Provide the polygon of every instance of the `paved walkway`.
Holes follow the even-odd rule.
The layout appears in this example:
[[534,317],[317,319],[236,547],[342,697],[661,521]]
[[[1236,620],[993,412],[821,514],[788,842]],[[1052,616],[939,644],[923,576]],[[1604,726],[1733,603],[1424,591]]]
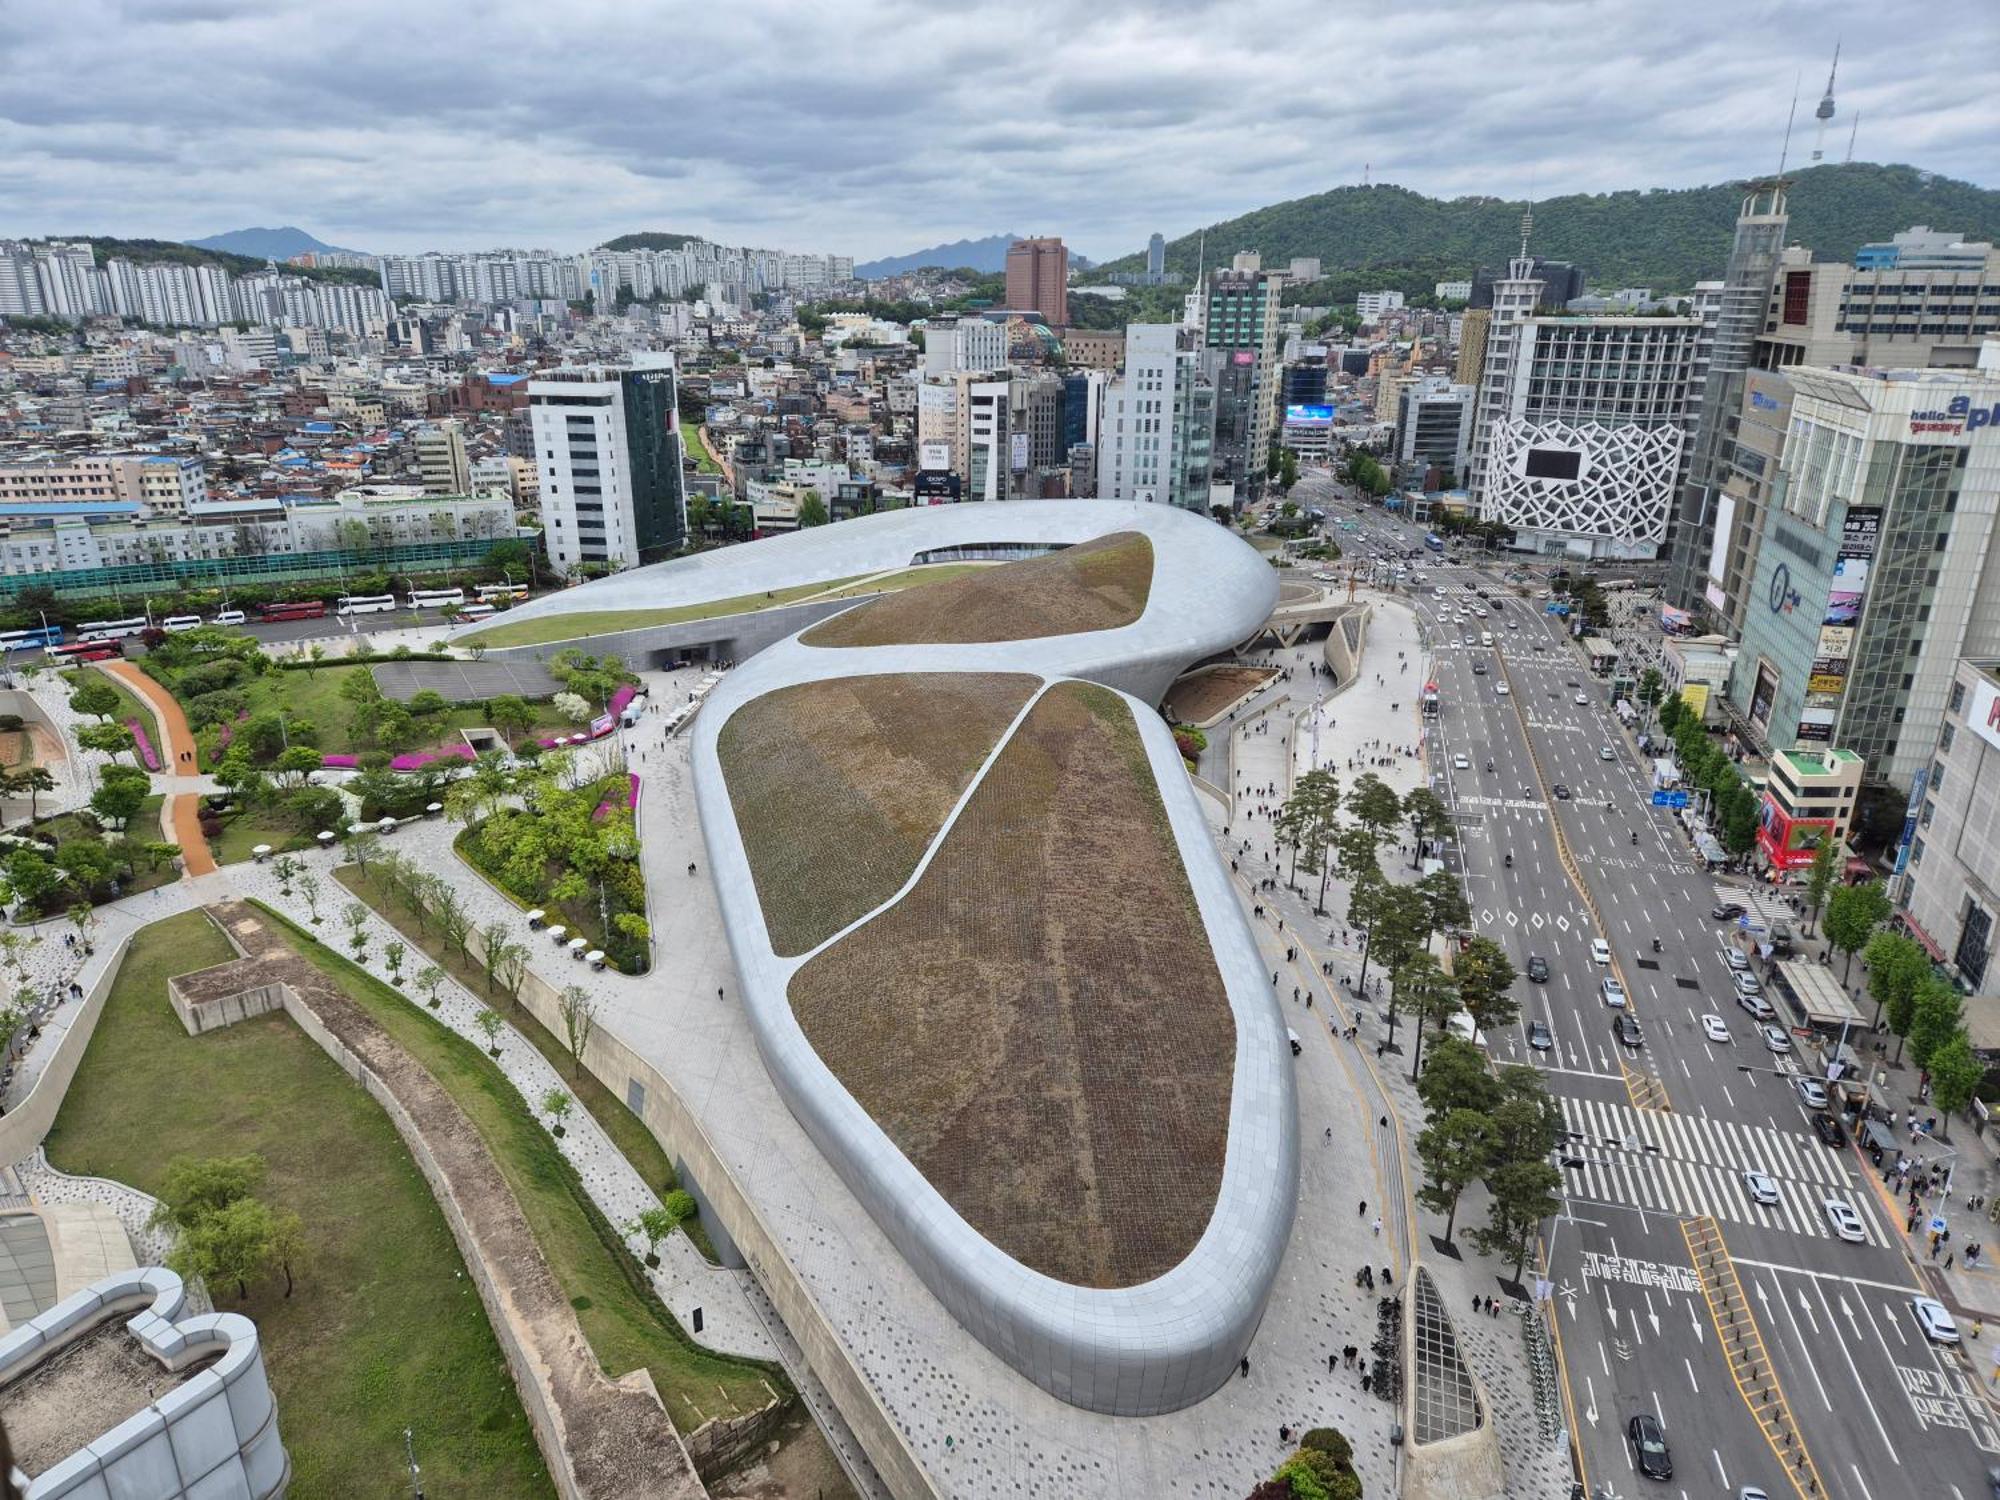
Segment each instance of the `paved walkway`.
[[196,743],[180,705],[167,690],[130,661],[104,662],[101,668],[147,704],[152,711],[166,744],[158,749],[163,759],[165,794],[161,810],[163,837],[181,847],[184,880],[216,872],[217,866],[199,824],[198,760]]

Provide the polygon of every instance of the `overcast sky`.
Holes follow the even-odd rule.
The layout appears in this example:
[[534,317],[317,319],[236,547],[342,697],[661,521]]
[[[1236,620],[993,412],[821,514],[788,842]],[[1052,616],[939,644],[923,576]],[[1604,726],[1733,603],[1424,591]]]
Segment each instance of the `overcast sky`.
[[1693,185],[1773,170],[1796,71],[1804,75],[1795,162],[1808,154],[1835,36],[1845,37],[1828,158],[1839,159],[1859,110],[1858,159],[1909,163],[1985,185],[2000,185],[2000,7],[1991,0],[1926,0],[1903,25],[1881,0],[1435,0],[1395,7],[1341,0],[726,0],[488,0],[462,5],[429,0],[0,0],[0,235],[84,232],[185,239],[252,225],[296,224],[335,244],[373,251],[532,245],[572,251],[638,228],[690,231],[731,243],[878,256],[995,232],[1054,233],[1099,260],[1279,200],[1373,177],[1444,197]]

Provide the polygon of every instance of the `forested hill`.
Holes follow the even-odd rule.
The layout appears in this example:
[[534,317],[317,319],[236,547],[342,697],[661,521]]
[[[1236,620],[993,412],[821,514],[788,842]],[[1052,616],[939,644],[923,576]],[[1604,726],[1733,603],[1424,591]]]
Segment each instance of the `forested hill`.
[[[1466,278],[1479,263],[1499,269],[1518,246],[1523,202],[1490,198],[1434,199],[1393,185],[1344,187],[1270,206],[1206,228],[1208,266],[1224,265],[1238,249],[1261,251],[1265,265],[1281,268],[1293,257],[1318,256],[1328,279],[1364,270],[1398,271],[1378,281],[1384,287]],[[1542,256],[1577,263],[1595,287],[1648,286],[1662,292],[1685,291],[1694,281],[1722,276],[1742,192],[1735,182],[1693,188],[1568,195],[1534,203],[1533,250]],[[1819,259],[1847,259],[1860,246],[1920,223],[1983,240],[2000,240],[2000,193],[1905,166],[1856,163],[1815,167],[1791,174],[1789,242],[1809,246]],[[1197,266],[1198,234],[1190,233],[1167,243],[1167,267],[1192,274]],[[1106,263],[1105,271],[1143,270],[1142,252]]]

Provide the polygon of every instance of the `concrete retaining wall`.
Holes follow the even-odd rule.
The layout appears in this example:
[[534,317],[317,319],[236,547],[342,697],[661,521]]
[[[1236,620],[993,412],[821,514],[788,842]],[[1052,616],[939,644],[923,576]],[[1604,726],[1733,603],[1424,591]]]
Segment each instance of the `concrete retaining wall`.
[[27,1158],[41,1145],[54,1121],[89,1042],[130,941],[129,934],[118,939],[106,954],[106,963],[88,989],[78,1011],[54,1047],[26,1097],[0,1119],[0,1164],[10,1164]]

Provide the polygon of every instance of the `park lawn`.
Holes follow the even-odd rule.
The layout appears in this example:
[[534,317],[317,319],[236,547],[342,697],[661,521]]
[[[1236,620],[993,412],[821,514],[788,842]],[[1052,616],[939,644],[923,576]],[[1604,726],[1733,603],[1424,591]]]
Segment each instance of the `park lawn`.
[[[462,956],[434,930],[421,926],[382,881],[357,865],[341,865],[333,878],[391,924],[412,948],[424,954],[475,995],[490,996],[506,1007],[504,1014],[570,1082],[575,1099],[593,1116],[618,1150],[661,1197],[679,1186],[678,1174],[657,1139],[624,1102],[587,1070],[575,1067],[563,1040],[553,1035],[528,1008],[508,1004],[498,985],[489,988],[487,972],[478,961]],[[697,1215],[682,1224],[707,1259],[718,1260]],[[421,965],[406,958],[403,973],[414,974]]]
[[685,450],[696,465],[697,473],[719,475],[724,471],[709,449],[703,432],[697,428],[688,432]]
[[821,594],[827,598],[858,598],[946,581],[951,578],[992,568],[997,564],[985,562],[963,562],[917,566]]
[[677,1429],[689,1433],[711,1417],[743,1415],[791,1394],[786,1379],[778,1369],[714,1354],[693,1344],[644,1280],[643,1270],[596,1207],[540,1120],[482,1049],[448,1029],[421,1006],[380,982],[260,903],[302,955],[342,988],[449,1091],[479,1131],[500,1170],[513,1188],[551,1270],[568,1294],[600,1365],[614,1378],[644,1365]]
[[277,853],[294,852],[315,847],[314,836],[297,829],[262,810],[248,810],[223,815],[221,833],[208,841],[211,853],[218,865],[249,861],[257,844],[268,844]]
[[597,611],[550,615],[519,621],[501,621],[461,641],[460,645],[476,643],[490,648],[551,643],[648,627],[695,621],[754,612],[787,604],[854,584],[869,575],[854,576],[671,608]]
[[197,1037],[188,1036],[166,1001],[166,978],[233,960],[236,952],[200,911],[150,925],[136,934],[46,1146],[57,1167],[155,1189],[172,1157],[258,1153],[269,1167],[259,1196],[301,1215],[309,1246],[293,1297],[284,1298],[282,1274],[256,1282],[246,1303],[224,1294],[220,1309],[246,1312],[258,1325],[284,1440],[294,1464],[293,1494],[382,1495],[405,1470],[403,1428],[410,1429],[433,1495],[544,1497],[553,1490],[496,1340],[437,1205],[386,1115],[285,1015],[277,1012]]
[[[594,891],[574,900],[557,901],[547,891],[563,873],[563,865],[553,860],[545,867],[538,893],[525,899],[503,883],[498,870],[491,868],[481,840],[486,819],[465,826],[454,838],[453,850],[494,892],[524,912],[536,906],[547,912],[550,925],[564,925],[569,938],[585,938],[586,949],[606,952],[608,965],[619,973],[645,973],[650,952],[641,945],[636,951],[627,939],[614,946],[602,920],[602,910]],[[614,919],[622,908],[614,897],[612,913]],[[642,905],[637,914],[646,915]]]
[[[93,667],[83,667],[61,673],[73,689],[90,680],[110,685],[119,697],[119,706],[111,722],[123,725],[136,718],[144,729],[164,770],[170,751],[151,709],[115,678]],[[136,763],[144,768],[143,756],[139,756]]]
[[[60,842],[79,839],[100,840],[106,837],[93,817],[72,811],[45,818],[32,825],[36,832],[52,836]],[[165,796],[156,792],[145,797],[122,835],[135,843],[173,842],[161,828],[159,815]],[[119,885],[119,898],[178,881],[181,869],[172,859],[166,860],[149,870],[142,860],[134,859],[132,878]],[[41,917],[60,915],[75,898],[71,893],[60,893],[38,909]],[[24,908],[21,919],[29,919]]]

